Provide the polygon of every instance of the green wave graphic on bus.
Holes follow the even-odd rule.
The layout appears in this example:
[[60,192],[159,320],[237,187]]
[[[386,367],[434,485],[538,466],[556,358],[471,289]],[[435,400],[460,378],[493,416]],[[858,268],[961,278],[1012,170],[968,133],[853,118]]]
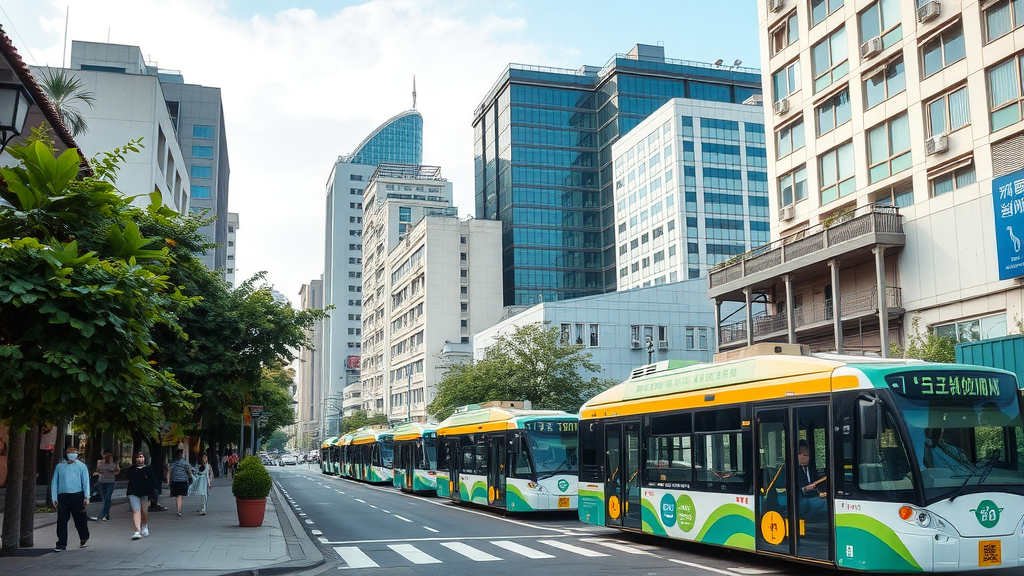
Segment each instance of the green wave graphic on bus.
[[654,508],[654,504],[647,500],[642,500],[642,531],[660,536],[668,536],[668,535],[662,524],[659,512]]
[[435,490],[437,485],[434,478],[416,471],[413,478],[413,490],[417,491],[430,490]]
[[449,483],[450,479],[447,475],[438,474],[437,479],[437,483],[436,488],[438,497],[450,497],[451,495],[450,487]]
[[528,511],[533,511],[534,507],[530,506],[526,499],[522,494],[518,486],[510,483],[506,485],[506,508],[511,511],[519,511],[523,512]]
[[[883,570],[889,572],[915,572],[923,570],[894,530],[882,522],[863,514],[836,514],[836,541],[844,543],[837,552],[838,566],[864,570]],[[852,548],[854,557],[847,557],[847,551]]]
[[596,491],[579,489],[578,494],[578,511],[579,519],[583,522],[599,525],[605,525],[604,508],[604,495],[603,491]]
[[750,550],[754,550],[754,518],[753,513],[749,508],[733,503],[722,505],[713,512],[705,522],[696,537],[696,541]]

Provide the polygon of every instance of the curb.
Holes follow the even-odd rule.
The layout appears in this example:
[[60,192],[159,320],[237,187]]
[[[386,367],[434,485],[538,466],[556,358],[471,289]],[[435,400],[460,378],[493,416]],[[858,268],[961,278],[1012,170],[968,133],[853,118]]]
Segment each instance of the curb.
[[304,529],[291,507],[287,505],[279,491],[279,486],[275,480],[271,494],[286,543],[289,555],[292,560],[269,566],[225,573],[221,576],[252,576],[282,574],[288,574],[317,567],[326,563],[326,559],[315,544],[306,535]]

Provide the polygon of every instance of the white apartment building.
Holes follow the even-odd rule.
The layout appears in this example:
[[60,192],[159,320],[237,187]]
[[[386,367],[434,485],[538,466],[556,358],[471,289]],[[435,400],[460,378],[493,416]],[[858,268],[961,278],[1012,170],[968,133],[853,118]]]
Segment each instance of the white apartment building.
[[439,167],[388,163],[380,163],[366,183],[363,201],[361,292],[362,299],[360,376],[361,392],[361,409],[371,413],[387,413],[386,403],[389,397],[386,359],[390,346],[391,298],[390,285],[391,277],[388,271],[388,256],[426,211],[451,208],[452,184],[441,177]]
[[1006,335],[1009,326],[1023,317],[1019,235],[1024,232],[1024,202],[1016,197],[1024,193],[1024,8],[1019,1],[885,0],[772,0],[758,3],[766,104],[772,243],[711,271],[709,296],[717,301],[765,299],[771,307],[768,313],[739,322],[721,326],[721,349],[768,341],[800,342],[822,349],[887,353],[889,340],[903,344],[917,316],[922,327],[966,341]]
[[[323,321],[316,321],[307,332],[307,336],[313,347],[299,350],[296,382],[295,407],[297,440],[303,439],[322,440],[325,407],[323,388],[323,372],[322,368],[323,354],[320,344],[323,337]],[[299,303],[302,310],[323,308],[323,283],[321,279],[315,279],[302,286],[299,293]]]
[[392,421],[426,421],[426,406],[436,397],[436,385],[446,372],[450,364],[445,357],[455,343],[468,345],[472,333],[496,324],[502,313],[501,236],[502,225],[499,221],[467,219],[459,220],[456,208],[429,209],[388,255],[385,276],[390,297],[385,340],[389,346],[384,350],[385,412]]
[[226,259],[227,265],[225,269],[225,280],[229,286],[235,287],[236,263],[236,251],[237,231],[239,227],[239,214],[234,212],[229,212],[228,215],[226,254]]
[[748,105],[679,98],[671,99],[612,145],[615,194],[617,289],[622,290],[674,282],[706,276],[708,267],[769,242],[768,196],[764,120],[760,97],[753,97]]

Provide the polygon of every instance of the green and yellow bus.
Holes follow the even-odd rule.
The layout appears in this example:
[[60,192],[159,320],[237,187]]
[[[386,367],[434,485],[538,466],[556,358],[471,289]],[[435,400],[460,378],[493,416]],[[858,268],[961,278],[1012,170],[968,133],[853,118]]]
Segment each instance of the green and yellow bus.
[[336,446],[338,439],[337,437],[332,437],[325,440],[322,444],[320,453],[321,459],[321,473],[331,475],[338,475],[339,448]]
[[403,491],[426,494],[436,495],[437,485],[437,441],[436,426],[417,423],[407,423],[397,427],[393,432],[394,444],[394,486]]
[[706,543],[861,571],[955,571],[1024,565],[1024,427],[1019,386],[1013,373],[974,366],[822,355],[816,356],[760,356],[717,364],[665,361],[635,369],[629,379],[586,402],[580,412],[579,517],[583,522],[677,539]]
[[467,503],[514,512],[529,512],[547,510],[575,510],[577,503],[577,472],[578,416],[561,411],[545,410],[526,410],[514,407],[519,402],[493,402],[461,408],[437,426],[438,448],[437,495],[461,503]]
[[341,465],[339,472],[340,476],[370,483],[382,483],[391,484],[393,476],[393,431],[389,428],[367,426],[345,435],[339,440]]

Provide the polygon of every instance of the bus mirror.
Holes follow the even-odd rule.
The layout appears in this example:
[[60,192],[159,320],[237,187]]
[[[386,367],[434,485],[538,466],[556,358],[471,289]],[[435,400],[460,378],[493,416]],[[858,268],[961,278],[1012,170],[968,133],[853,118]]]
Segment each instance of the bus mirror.
[[880,408],[880,404],[877,398],[860,398],[858,402],[858,422],[862,439],[871,440],[878,439],[878,424]]

